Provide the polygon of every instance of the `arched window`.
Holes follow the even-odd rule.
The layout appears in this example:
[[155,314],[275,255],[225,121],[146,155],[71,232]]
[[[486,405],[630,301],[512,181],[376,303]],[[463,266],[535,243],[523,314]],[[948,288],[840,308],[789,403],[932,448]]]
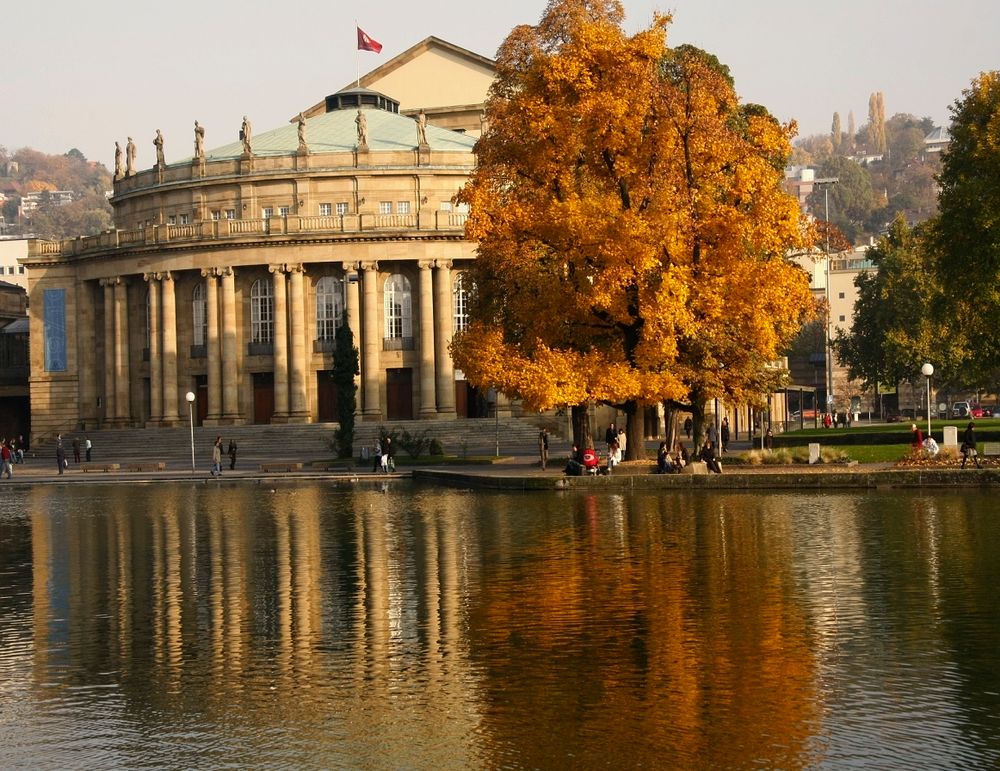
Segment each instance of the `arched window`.
[[324,276],[316,283],[316,340],[333,341],[341,323],[344,305],[344,283],[342,279],[331,276]]
[[393,274],[387,279],[384,290],[385,339],[412,339],[412,303],[410,283],[406,277],[400,274]]
[[465,285],[463,273],[457,273],[454,280],[453,287],[453,326],[455,332],[463,331],[468,325],[468,293]]
[[192,313],[193,335],[193,345],[198,346],[202,346],[206,345],[207,337],[207,319],[205,291],[205,284],[203,280],[195,284],[192,294]]
[[251,343],[273,343],[274,311],[274,297],[270,279],[258,279],[252,284],[250,293],[251,307]]

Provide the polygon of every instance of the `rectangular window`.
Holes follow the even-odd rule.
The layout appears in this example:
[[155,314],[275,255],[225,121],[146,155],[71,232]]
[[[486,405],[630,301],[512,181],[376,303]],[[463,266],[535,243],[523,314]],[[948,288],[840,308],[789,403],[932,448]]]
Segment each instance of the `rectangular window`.
[[409,201],[398,201],[396,205],[396,210],[397,214],[404,215],[409,214],[410,209],[410,205]]
[[283,206],[279,208],[279,216],[286,217],[288,216],[289,212],[289,207],[285,206]]
[[336,205],[336,212],[338,216],[344,216],[348,214],[349,210],[348,203],[346,202],[338,202]]
[[441,201],[440,204],[440,211],[449,212],[453,211],[453,204],[449,201]]
[[13,275],[15,271],[14,266],[8,266],[7,269],[7,274],[12,275]]
[[66,289],[48,289],[43,291],[43,315],[44,363],[45,372],[66,371],[67,366],[66,321],[65,305],[66,301]]
[[231,220],[236,220],[236,209],[227,209],[225,213],[225,218]]
[[384,215],[392,215],[392,201],[381,201],[379,204],[379,214]]
[[840,292],[838,296],[840,300],[845,298],[845,293],[841,292]]
[[264,207],[262,210],[262,219],[269,219],[273,217],[273,207]]
[[170,225],[175,225],[176,223],[176,216],[174,215],[169,215],[167,220],[167,224]]
[[24,266],[18,266],[18,272],[19,274],[23,274],[25,273],[25,269]]
[[179,224],[186,225],[190,223],[190,218],[189,214],[180,214],[179,217]]
[[212,220],[216,221],[220,220],[220,214],[221,214],[219,210],[214,210],[211,212],[211,216]]
[[319,216],[331,216],[332,212],[332,207],[330,203],[320,203],[319,206]]

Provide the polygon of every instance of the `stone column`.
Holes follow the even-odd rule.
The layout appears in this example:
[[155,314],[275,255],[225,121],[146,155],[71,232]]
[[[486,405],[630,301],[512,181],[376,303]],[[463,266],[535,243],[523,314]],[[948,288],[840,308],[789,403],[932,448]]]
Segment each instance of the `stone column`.
[[[357,273],[359,267],[358,263],[346,262],[343,264],[345,288],[345,306],[347,323],[352,333],[354,344],[360,351],[361,343],[361,331],[359,310],[360,306],[359,277]],[[360,391],[362,374],[355,376],[355,385]],[[356,400],[357,408],[356,412],[360,411],[360,400]],[[359,361],[359,371],[363,363]]]
[[95,328],[96,310],[94,299],[93,284],[88,281],[81,281],[76,284],[76,301],[78,325],[76,339],[78,369],[79,375],[78,379],[79,417],[85,430],[96,428],[98,386],[95,337],[99,331]]
[[177,339],[175,282],[170,272],[161,273],[162,331],[162,370],[163,392],[163,423],[169,426],[180,425],[180,417],[178,408],[179,400],[177,377]]
[[450,419],[456,418],[454,371],[453,361],[449,349],[453,334],[453,290],[452,286],[451,261],[436,260],[436,300],[435,305],[437,396],[437,408],[441,416]]
[[114,289],[115,327],[116,352],[115,359],[115,421],[120,427],[128,424],[131,416],[130,391],[130,374],[128,300],[127,285],[124,279],[119,279]]
[[433,281],[432,271],[433,261],[423,260],[418,263],[420,271],[419,278],[419,346],[420,368],[420,403],[418,415],[422,419],[437,418],[437,411],[435,391],[435,369]]
[[221,271],[222,295],[222,388],[223,418],[228,422],[236,421],[240,418],[238,399],[238,376],[237,369],[239,337],[237,323],[234,268],[226,267]]
[[289,396],[290,422],[309,422],[309,412],[307,402],[305,324],[306,304],[304,294],[304,267],[300,264],[289,267],[290,278],[289,285],[289,305],[291,326],[290,357],[290,391]]
[[115,366],[117,345],[115,335],[114,285],[118,279],[110,278],[99,280],[104,290],[104,361],[103,384],[104,422],[112,422],[116,414],[115,397],[116,370]]
[[149,305],[148,309],[149,339],[150,409],[148,424],[155,426],[162,420],[162,361],[160,345],[160,286],[158,273],[144,274],[143,278],[148,284]]
[[378,262],[361,263],[364,284],[362,366],[363,416],[370,420],[380,420],[382,415],[380,399],[380,343],[381,333],[380,322],[382,315],[379,310],[377,286],[378,272]]
[[215,268],[208,268],[201,271],[206,280],[206,306],[207,336],[206,343],[207,365],[207,413],[204,421],[209,424],[217,424],[222,415],[221,362],[218,287]]
[[288,380],[288,352],[286,290],[285,265],[273,265],[268,268],[273,275],[274,313],[273,363],[274,371],[274,409],[273,422],[287,422],[289,407]]

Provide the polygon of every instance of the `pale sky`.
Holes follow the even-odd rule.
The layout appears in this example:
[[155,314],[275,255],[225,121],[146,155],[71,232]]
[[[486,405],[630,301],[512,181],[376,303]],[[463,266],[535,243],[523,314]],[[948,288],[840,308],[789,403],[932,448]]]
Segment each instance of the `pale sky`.
[[[342,2],[180,0],[154,5],[114,0],[7,3],[0,14],[0,144],[11,151],[26,146],[54,155],[74,148],[112,168],[114,142],[135,138],[140,168],[152,166],[155,129],[163,129],[167,163],[192,155],[193,120],[205,126],[207,149],[235,140],[243,114],[250,116],[256,134],[281,126],[293,115],[353,81],[359,68],[365,74],[431,34],[490,58],[515,24],[536,24],[547,4],[542,0],[458,3],[438,0],[371,0],[351,6]],[[741,99],[762,104],[781,120],[797,119],[801,136],[829,132],[834,111],[839,111],[846,130],[848,112],[853,109],[858,127],[866,122],[869,93],[884,91],[886,117],[905,111],[946,125],[950,106],[981,70],[1000,69],[1000,3],[989,0],[624,0],[627,32],[647,26],[656,10],[673,12],[668,44],[691,43],[712,53],[731,68]],[[381,54],[356,52],[355,23],[384,46]]]

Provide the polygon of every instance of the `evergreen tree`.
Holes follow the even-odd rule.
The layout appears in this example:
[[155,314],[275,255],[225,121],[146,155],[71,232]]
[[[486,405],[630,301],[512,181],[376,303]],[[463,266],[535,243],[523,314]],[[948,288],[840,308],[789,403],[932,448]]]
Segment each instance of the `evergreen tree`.
[[842,145],[842,138],[841,121],[839,112],[834,112],[831,130],[831,140],[832,148],[834,153],[839,153]]
[[338,457],[345,458],[353,457],[353,449],[357,386],[355,379],[360,372],[359,365],[359,350],[354,344],[354,337],[347,320],[346,310],[336,333],[332,376],[334,380],[337,397],[338,419],[341,426],[333,433]]

